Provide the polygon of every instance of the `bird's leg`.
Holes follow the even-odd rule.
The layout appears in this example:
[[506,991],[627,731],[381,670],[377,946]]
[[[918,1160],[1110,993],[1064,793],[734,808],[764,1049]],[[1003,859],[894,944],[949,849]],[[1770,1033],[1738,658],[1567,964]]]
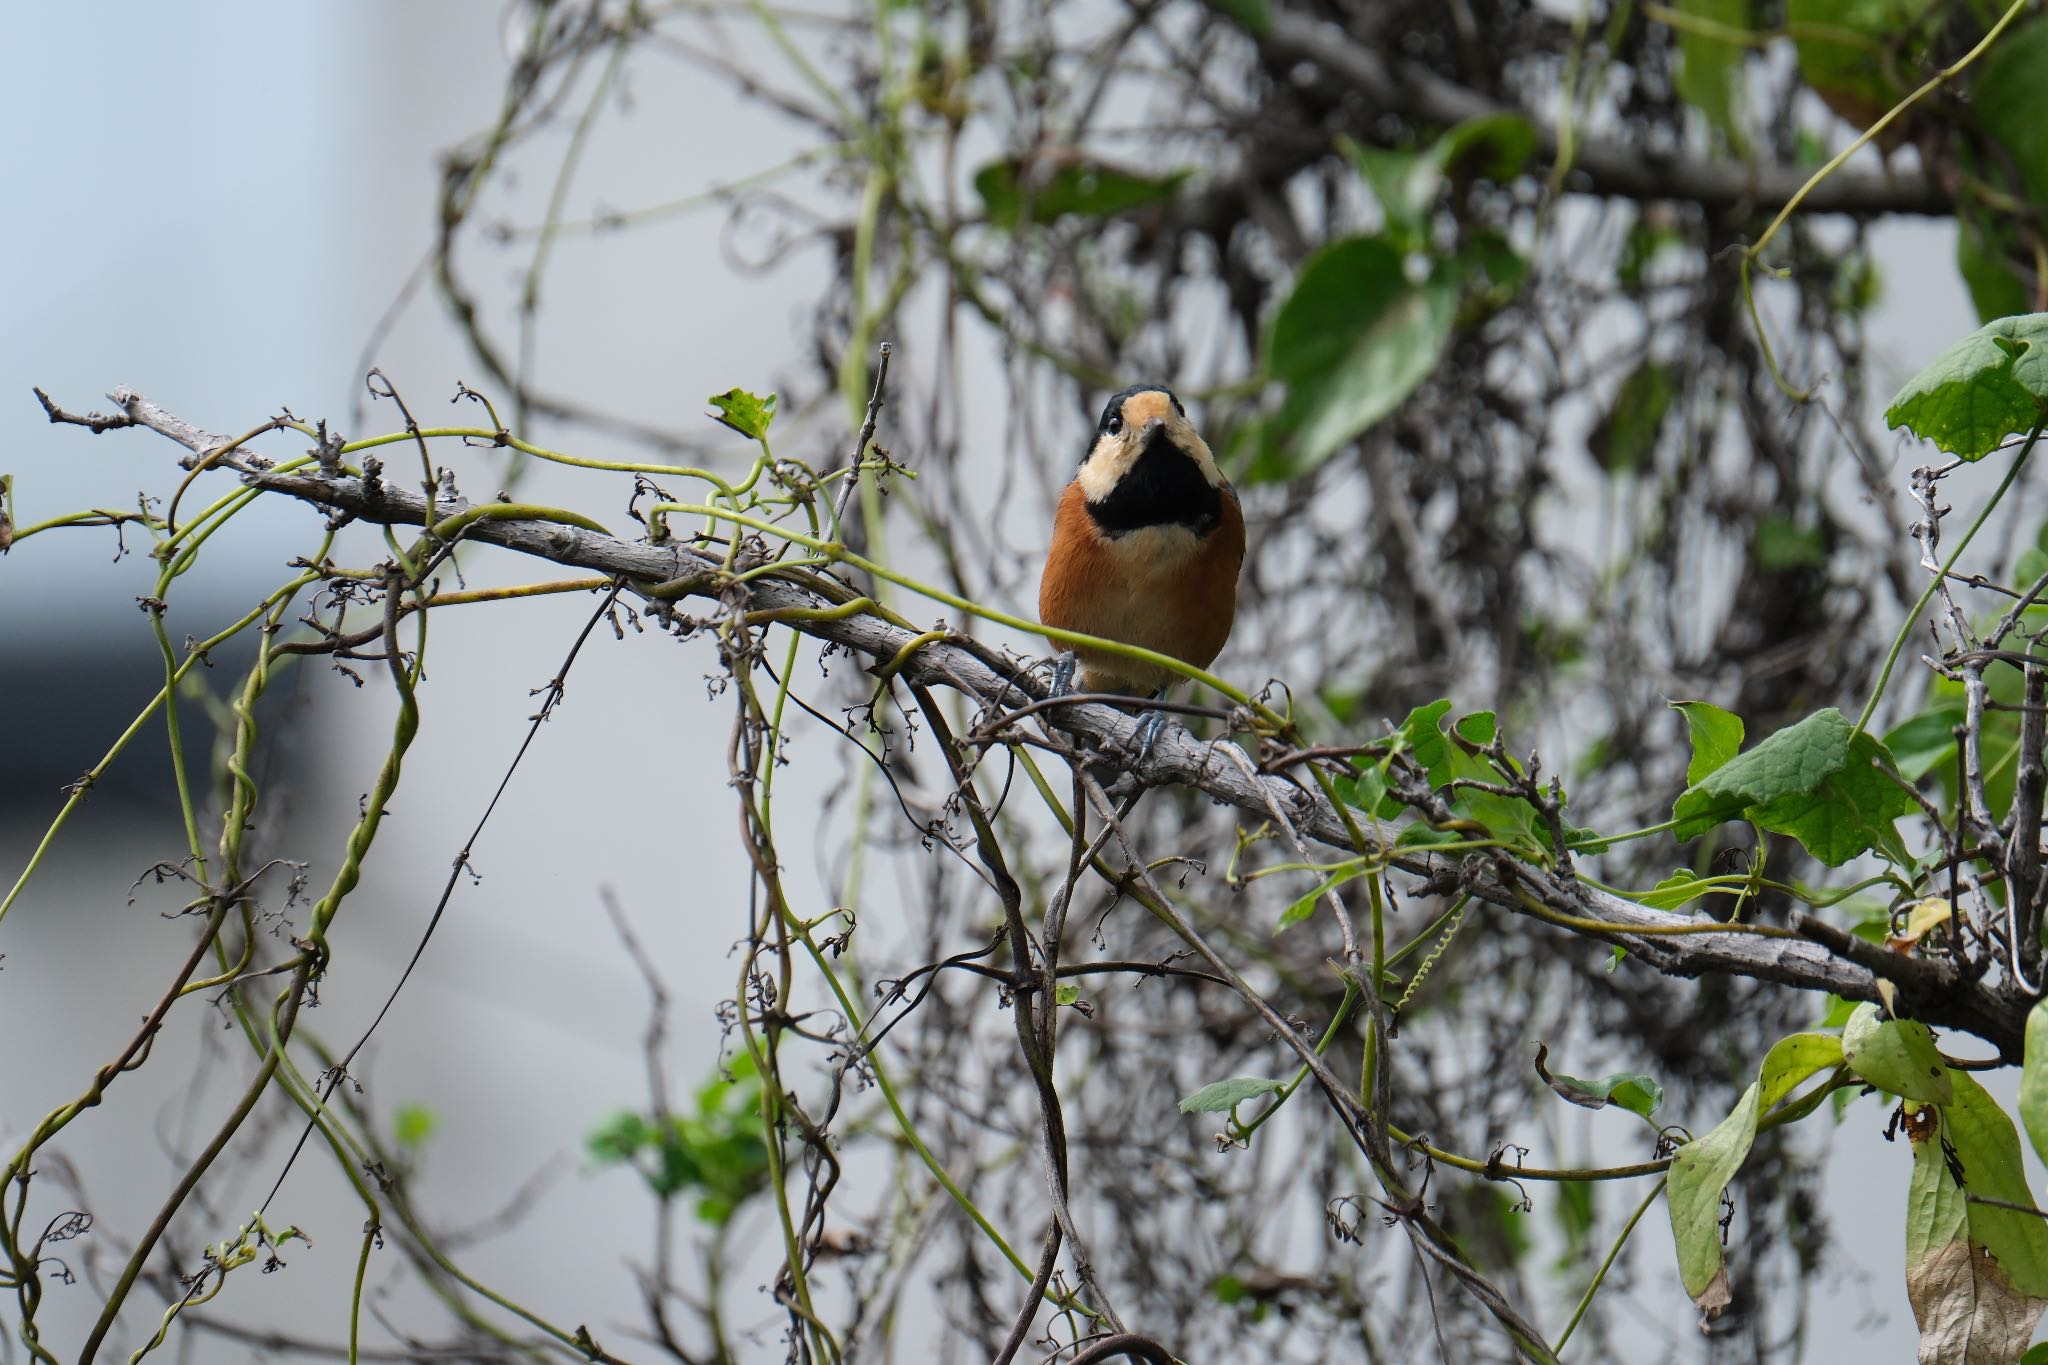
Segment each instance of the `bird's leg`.
[[1077,665],[1077,655],[1071,650],[1061,652],[1055,659],[1051,682],[1050,697],[1060,697],[1070,694],[1073,690],[1073,683]]
[[[1156,741],[1168,722],[1168,715],[1162,710],[1149,708],[1139,715],[1136,734],[1139,741],[1134,764],[1141,766],[1146,762]],[[1162,685],[1150,695],[1155,700],[1164,695],[1165,689]]]

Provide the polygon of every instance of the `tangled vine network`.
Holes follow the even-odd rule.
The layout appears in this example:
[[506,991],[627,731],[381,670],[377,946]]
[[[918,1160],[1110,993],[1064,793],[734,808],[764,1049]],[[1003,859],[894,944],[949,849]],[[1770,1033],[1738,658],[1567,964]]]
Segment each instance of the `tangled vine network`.
[[[234,1096],[138,1236],[87,1265],[105,1306],[69,1359],[91,1361],[160,1301],[137,1351],[190,1331],[229,1333],[203,1310],[245,1266],[266,1264],[295,1236],[267,1208],[209,1237],[191,1200],[267,1098],[281,1094],[303,1123],[292,1160],[331,1159],[365,1209],[345,1356],[380,1358],[364,1342],[365,1285],[393,1245],[450,1306],[446,1335],[398,1358],[630,1357],[570,1307],[517,1301],[470,1275],[415,1200],[414,1180],[366,1118],[350,1068],[360,1048],[320,1039],[302,1021],[321,980],[352,970],[349,906],[420,728],[433,719],[428,620],[586,594],[592,611],[543,696],[529,743],[605,635],[663,632],[715,657],[739,818],[734,855],[752,868],[732,998],[721,1008],[729,1062],[692,1109],[667,1092],[662,972],[615,913],[661,1011],[649,1042],[655,1109],[592,1140],[643,1169],[662,1214],[636,1337],[677,1360],[737,1359],[723,1287],[736,1219],[770,1229],[781,1350],[803,1362],[932,1350],[948,1359],[1551,1359],[1616,1331],[1599,1293],[1690,1134],[1650,1121],[1632,1161],[1588,1166],[1536,1112],[1553,1092],[1605,1105],[1546,1058],[1621,1062],[1698,1095],[1728,1096],[1728,1058],[1761,1056],[1825,995],[1972,1036],[2017,1061],[2041,958],[2012,930],[1957,928],[1948,954],[1898,952],[1847,932],[1763,827],[1717,835],[1680,895],[1628,894],[1677,859],[1669,804],[1689,784],[1686,723],[1666,698],[1710,697],[1762,735],[1878,673],[1900,616],[1939,591],[1960,722],[1982,732],[1994,671],[2031,598],[1987,635],[1948,596],[1938,479],[1923,470],[1911,520],[1864,412],[1875,220],[1959,213],[1970,135],[1935,89],[1915,130],[1919,172],[1848,167],[1811,182],[1798,73],[1752,65],[1752,106],[1783,114],[1739,145],[1698,137],[1687,34],[1732,31],[1488,0],[883,7],[836,18],[766,4],[534,3],[517,9],[515,52],[497,121],[447,159],[437,235],[416,283],[431,283],[483,370],[457,395],[474,420],[429,425],[371,368],[385,435],[346,437],[329,422],[275,416],[214,434],[129,389],[106,415],[43,397],[51,421],[100,433],[143,428],[176,443],[186,476],[159,502],[0,527],[0,543],[108,524],[142,531],[160,569],[145,604],[163,657],[162,690],[69,795],[0,918],[97,780],[159,716],[169,739],[189,848],[156,874],[189,885],[185,959],[130,1039],[12,1151],[0,1186],[0,1282],[16,1297],[19,1340],[37,1360],[63,1360],[37,1326],[68,1246],[91,1233],[63,1199],[59,1140],[147,1063],[154,1036],[190,997],[218,1000],[247,1046]],[[1240,623],[1148,748],[1119,699],[1052,697],[1025,600],[1043,518],[1104,390],[1160,375],[1198,405],[1253,528]],[[541,280],[556,254],[690,210],[726,213],[736,263],[822,249],[833,263],[801,354],[773,396],[739,383],[711,401],[753,443],[743,471],[701,456],[703,442],[557,393],[538,362]],[[687,200],[513,227],[487,218],[493,187],[537,147],[562,186],[616,107],[626,74],[715,76],[811,139],[789,160]],[[374,787],[327,860],[261,841],[264,696],[284,670],[322,660],[397,699]],[[1830,1089],[1754,1122],[1722,1235],[1754,1245],[1747,1272],[1721,1285],[1712,1348],[1762,1359],[1803,1321],[1799,1303],[1826,1238],[1813,1161],[1780,1132]],[[323,516],[292,572],[243,617],[180,645],[162,623],[211,536],[258,500],[298,500]],[[898,868],[906,914],[869,913],[884,898],[856,858],[821,898],[792,883],[777,810],[831,791],[855,849]],[[1915,795],[1941,846],[1952,910],[1960,865],[1996,843],[2003,878],[2041,884],[2033,840],[2004,840],[1980,759],[1953,820]],[[218,793],[185,769],[191,679],[238,636],[255,657],[219,712]],[[1565,1308],[1527,1247],[1532,1190],[1554,1187],[1559,1263],[1572,1267]],[[582,510],[521,500],[518,472],[535,462],[574,468],[592,497]],[[515,335],[495,333],[475,259],[520,254]],[[454,573],[476,557],[511,554],[562,576],[470,589]],[[1383,307],[1387,321],[1334,362],[1302,339]],[[484,451],[511,492],[464,490],[446,453]],[[702,1279],[676,1264],[678,1208],[710,1229]],[[1376,278],[1381,298],[1333,290],[1323,316],[1296,282]],[[1304,406],[1335,365],[1380,387]],[[2043,672],[2015,653],[2039,751]],[[831,733],[844,781],[786,742]],[[1998,794],[2041,814],[2037,763]]]

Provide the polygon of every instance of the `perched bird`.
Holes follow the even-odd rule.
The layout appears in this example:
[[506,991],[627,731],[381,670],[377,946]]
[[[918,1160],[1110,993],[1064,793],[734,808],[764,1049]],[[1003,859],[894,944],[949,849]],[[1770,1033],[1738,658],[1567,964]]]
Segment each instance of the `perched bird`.
[[[1040,589],[1040,617],[1047,625],[1138,645],[1205,668],[1218,655],[1232,627],[1246,534],[1238,500],[1178,399],[1160,384],[1138,384],[1108,399],[1090,448],[1061,498]],[[1166,669],[1126,656],[1083,647],[1062,655],[1054,690],[1066,691],[1078,656],[1083,690],[1155,695],[1174,677]],[[1163,719],[1153,712],[1146,747]]]

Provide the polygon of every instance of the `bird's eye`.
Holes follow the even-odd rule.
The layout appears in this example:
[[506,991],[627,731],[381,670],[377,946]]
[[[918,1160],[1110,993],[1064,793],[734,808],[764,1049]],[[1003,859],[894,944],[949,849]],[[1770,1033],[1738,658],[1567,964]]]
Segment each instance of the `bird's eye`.
[[1120,416],[1111,416],[1105,424],[1104,431],[1111,436],[1120,434],[1123,428],[1123,422]]

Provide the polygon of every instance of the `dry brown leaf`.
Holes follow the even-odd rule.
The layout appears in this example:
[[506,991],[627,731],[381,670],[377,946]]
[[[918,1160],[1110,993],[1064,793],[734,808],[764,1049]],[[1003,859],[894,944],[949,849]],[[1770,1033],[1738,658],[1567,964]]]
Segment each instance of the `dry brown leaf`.
[[2012,1365],[2024,1353],[2048,1300],[2030,1297],[2015,1289],[1990,1253],[1959,1236],[1907,1270],[1908,1297],[1921,1332],[1918,1360],[1923,1365]]

